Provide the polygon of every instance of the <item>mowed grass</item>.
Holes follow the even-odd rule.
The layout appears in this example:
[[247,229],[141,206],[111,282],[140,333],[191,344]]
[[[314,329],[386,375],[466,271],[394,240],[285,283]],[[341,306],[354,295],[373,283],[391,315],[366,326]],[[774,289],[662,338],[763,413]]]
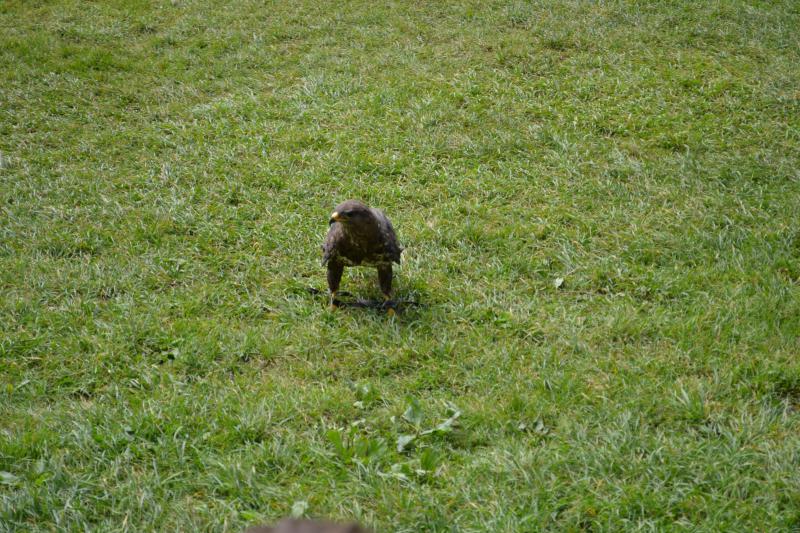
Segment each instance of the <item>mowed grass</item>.
[[[294,513],[362,521],[379,531],[696,530],[797,530],[800,525],[800,4],[795,1],[631,2],[278,2],[9,0],[0,11],[0,531],[232,531]],[[324,271],[318,251],[332,206],[347,198],[360,198],[387,211],[407,249],[395,283],[398,298],[420,302],[393,319],[373,309],[326,310]],[[375,272],[349,269],[342,288],[362,297],[378,297]]]

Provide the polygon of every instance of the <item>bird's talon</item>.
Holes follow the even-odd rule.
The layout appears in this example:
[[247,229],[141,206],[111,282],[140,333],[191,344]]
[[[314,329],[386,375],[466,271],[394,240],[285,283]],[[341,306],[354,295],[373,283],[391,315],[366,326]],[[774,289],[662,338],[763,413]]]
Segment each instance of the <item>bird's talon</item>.
[[391,299],[389,295],[385,294],[383,296],[384,299],[383,306],[387,311],[387,316],[393,316],[397,313],[394,308],[394,303]]

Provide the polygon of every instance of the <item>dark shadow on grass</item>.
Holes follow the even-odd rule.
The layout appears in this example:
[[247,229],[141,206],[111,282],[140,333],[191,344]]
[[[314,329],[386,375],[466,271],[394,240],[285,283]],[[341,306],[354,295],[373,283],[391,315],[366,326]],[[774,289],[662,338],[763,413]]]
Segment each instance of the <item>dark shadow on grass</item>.
[[[366,299],[355,297],[350,293],[346,291],[339,291],[336,295],[348,298],[344,300],[338,298],[334,300],[334,304],[340,308],[350,308],[371,309],[383,311],[390,309],[394,309],[396,313],[401,313],[410,308],[416,308],[425,307],[424,304],[413,300],[399,299],[395,299],[388,301]],[[315,297],[320,295],[327,296],[326,292],[313,287],[307,287],[307,292]]]

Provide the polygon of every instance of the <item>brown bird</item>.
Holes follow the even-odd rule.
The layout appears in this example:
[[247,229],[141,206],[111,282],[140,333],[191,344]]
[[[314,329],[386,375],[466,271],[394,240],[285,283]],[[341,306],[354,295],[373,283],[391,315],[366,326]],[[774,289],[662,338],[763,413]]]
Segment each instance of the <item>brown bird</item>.
[[[380,288],[387,304],[391,301],[391,290],[393,274],[392,263],[400,263],[400,256],[403,249],[398,243],[396,234],[390,221],[382,211],[372,208],[357,200],[348,200],[336,207],[329,220],[329,230],[322,248],[323,254],[322,264],[327,266],[327,279],[330,292],[331,308],[336,308],[336,296],[345,266],[373,266],[377,268]],[[390,306],[389,312],[394,313]]]
[[275,526],[256,526],[248,528],[245,533],[368,533],[367,530],[358,525],[353,523],[347,524],[339,524],[328,522],[300,519],[284,519]]

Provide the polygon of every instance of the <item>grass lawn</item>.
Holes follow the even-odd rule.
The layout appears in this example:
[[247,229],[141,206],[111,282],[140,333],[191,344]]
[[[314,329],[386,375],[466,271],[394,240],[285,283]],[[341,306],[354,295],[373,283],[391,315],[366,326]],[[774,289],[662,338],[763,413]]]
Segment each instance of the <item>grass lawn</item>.
[[[796,530],[800,528],[800,2],[778,1],[282,2],[7,0],[0,5],[0,531],[233,531],[293,513],[362,521],[380,532],[590,530]],[[326,309],[325,280],[319,250],[333,205],[353,196],[387,211],[407,249],[395,280],[396,297],[421,303],[392,318],[374,309]],[[362,297],[379,297],[375,270],[349,269],[341,288]]]

